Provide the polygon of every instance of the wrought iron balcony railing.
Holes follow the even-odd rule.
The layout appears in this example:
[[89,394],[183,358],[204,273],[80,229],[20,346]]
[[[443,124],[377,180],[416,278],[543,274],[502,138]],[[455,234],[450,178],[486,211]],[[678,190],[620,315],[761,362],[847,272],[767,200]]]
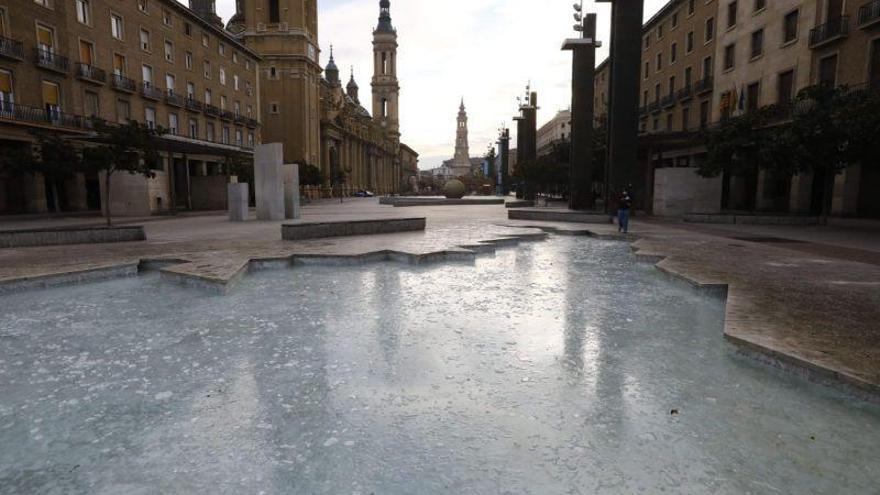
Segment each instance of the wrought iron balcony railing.
[[250,128],[255,128],[260,126],[259,122],[255,119],[251,118],[247,118],[246,125]]
[[69,58],[57,54],[51,51],[40,48],[36,48],[36,63],[38,66],[58,72],[67,73],[69,66]]
[[103,70],[91,65],[82,63],[77,64],[76,74],[78,78],[102,84],[106,83],[106,72]]
[[661,103],[662,107],[666,108],[674,106],[676,103],[676,95],[672,93],[662,98]]
[[202,102],[198,100],[191,96],[188,96],[185,100],[185,106],[187,110],[199,112],[203,110],[204,106]]
[[156,100],[161,100],[164,94],[164,93],[160,88],[156,88],[151,82],[143,81],[140,89],[141,95],[145,98]]
[[177,94],[172,90],[169,89],[165,96],[165,100],[168,105],[179,107],[183,107],[183,100],[182,96]]
[[20,60],[24,60],[24,44],[20,41],[3,37],[0,37],[0,56]]
[[233,120],[233,113],[227,110],[220,110],[220,114],[219,114],[221,119],[230,121]]
[[126,92],[133,93],[136,91],[137,86],[135,81],[120,74],[113,73],[111,79],[111,86],[115,89]]
[[809,44],[811,48],[815,48],[845,37],[849,35],[849,16],[841,16],[836,18],[830,19],[825,23],[817,26],[810,31]]
[[205,104],[204,108],[204,112],[206,116],[210,116],[215,117],[219,116],[220,110],[218,107],[211,104]]
[[880,21],[880,0],[874,0],[860,7],[858,15],[858,23],[859,27],[866,27]]
[[247,119],[243,116],[239,114],[234,115],[234,123],[236,124],[245,125],[247,121]]
[[87,130],[92,128],[92,120],[81,116],[64,113],[56,106],[46,106],[45,108],[33,107],[5,101],[7,102],[0,102],[0,119],[12,120],[19,122],[45,125],[68,128]]
[[686,84],[683,88],[678,91],[676,95],[677,95],[678,100],[685,101],[691,99],[693,95],[693,86],[690,84]]
[[702,79],[696,82],[694,86],[695,93],[699,95],[713,91],[714,85],[714,78],[711,76],[707,76]]

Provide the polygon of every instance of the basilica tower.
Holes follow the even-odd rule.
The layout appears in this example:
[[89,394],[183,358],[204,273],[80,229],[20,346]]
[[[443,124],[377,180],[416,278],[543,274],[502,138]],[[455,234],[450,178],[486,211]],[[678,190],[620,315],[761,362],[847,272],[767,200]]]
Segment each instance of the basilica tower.
[[468,119],[464,103],[462,98],[457,119],[455,151],[452,164],[454,174],[458,176],[463,175],[470,175],[471,170],[471,166],[469,154],[468,131]]
[[[226,28],[242,40],[246,46],[264,58],[259,67],[249,69],[259,71],[259,84],[255,87],[259,94],[262,143],[283,142],[285,163],[302,162],[320,165],[320,90],[322,69],[319,64],[317,0],[236,0],[236,12]],[[198,0],[203,3],[211,0]]]
[[396,59],[398,43],[396,30],[392,27],[390,12],[390,0],[381,0],[379,22],[377,28],[373,31],[374,75],[372,81],[372,89],[373,95],[372,110],[373,118],[390,132],[396,141],[399,141],[399,119],[398,115],[399,87],[397,76],[397,66]]

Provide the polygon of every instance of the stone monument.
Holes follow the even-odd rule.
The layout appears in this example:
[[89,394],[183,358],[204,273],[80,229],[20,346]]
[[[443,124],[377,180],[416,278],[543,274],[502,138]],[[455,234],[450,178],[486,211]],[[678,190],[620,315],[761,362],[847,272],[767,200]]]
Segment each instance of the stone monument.
[[247,183],[231,183],[227,184],[228,198],[229,217],[231,221],[245,221],[248,219],[249,205],[249,191]]
[[285,219],[284,186],[282,170],[283,158],[283,147],[281,143],[271,143],[257,146],[254,153],[254,165],[255,195],[258,220],[280,221]]
[[286,219],[299,219],[301,216],[300,195],[299,164],[286,164],[283,166],[284,182],[284,210]]

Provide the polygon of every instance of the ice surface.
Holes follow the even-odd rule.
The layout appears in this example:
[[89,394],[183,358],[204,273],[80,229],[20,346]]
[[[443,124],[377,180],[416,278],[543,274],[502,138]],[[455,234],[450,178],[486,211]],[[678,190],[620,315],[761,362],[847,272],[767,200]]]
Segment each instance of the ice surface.
[[249,275],[232,294],[224,297],[163,283],[156,275],[0,297],[0,493],[245,493],[288,494],[697,493],[876,493],[880,482],[880,410],[735,356],[722,340],[723,302],[670,282],[649,265],[637,265],[625,244],[575,238],[553,238],[479,259],[476,263],[410,267],[389,262],[347,267],[308,266]]

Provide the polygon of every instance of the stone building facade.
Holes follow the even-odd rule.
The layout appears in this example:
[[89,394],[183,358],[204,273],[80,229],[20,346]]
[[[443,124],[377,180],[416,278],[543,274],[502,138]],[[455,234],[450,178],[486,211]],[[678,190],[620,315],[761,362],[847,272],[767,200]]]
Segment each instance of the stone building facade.
[[[145,215],[178,208],[189,209],[225,207],[225,191],[218,200],[213,192],[224,190],[227,178],[222,168],[223,157],[230,152],[247,153],[260,141],[260,111],[257,94],[260,57],[224,31],[208,2],[199,14],[172,0],[136,0],[121,2],[106,0],[0,0],[0,148],[28,146],[35,142],[34,131],[60,134],[83,146],[92,137],[91,116],[114,122],[136,120],[168,129],[159,144],[163,160],[153,179],[116,173],[111,184],[114,213]],[[101,182],[98,177],[79,174],[58,184],[47,184],[46,178],[27,173],[23,176],[0,176],[0,214],[101,209]],[[46,194],[50,188],[59,194]]]
[[554,144],[567,142],[571,141],[571,110],[561,110],[549,121],[540,127],[537,131],[537,139],[536,143],[538,157],[550,153]]

